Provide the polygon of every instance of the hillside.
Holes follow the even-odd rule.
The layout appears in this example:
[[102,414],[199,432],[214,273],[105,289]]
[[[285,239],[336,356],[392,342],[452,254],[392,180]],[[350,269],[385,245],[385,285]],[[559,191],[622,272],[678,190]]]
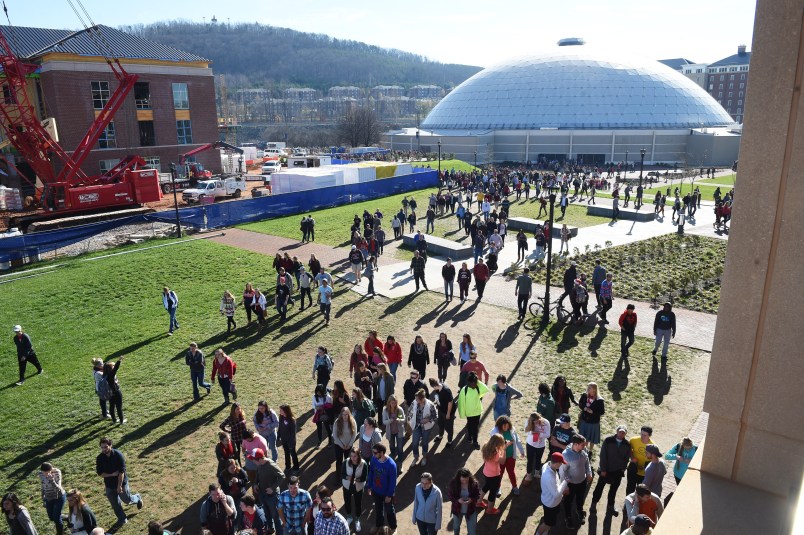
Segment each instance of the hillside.
[[362,87],[393,84],[407,86],[418,84],[434,84],[446,87],[455,86],[479,71],[479,67],[434,62],[416,54],[374,46],[355,41],[335,39],[325,35],[308,33],[258,24],[202,24],[183,21],[169,21],[145,25],[123,26],[121,30],[203,56],[212,60],[215,73],[229,75],[233,86],[246,87],[274,87],[301,86],[324,90],[332,86],[351,85]]

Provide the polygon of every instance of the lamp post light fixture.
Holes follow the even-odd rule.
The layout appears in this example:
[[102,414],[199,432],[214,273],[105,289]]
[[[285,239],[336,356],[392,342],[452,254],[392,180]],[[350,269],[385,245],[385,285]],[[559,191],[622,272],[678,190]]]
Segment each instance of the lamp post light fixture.
[[550,306],[550,287],[552,272],[552,238],[554,219],[554,206],[556,199],[556,193],[550,193],[549,198],[549,235],[545,236],[547,243],[547,255],[546,284],[543,315],[541,319],[541,325],[547,325],[550,320],[549,314]]
[[641,160],[640,170],[639,181],[639,185],[642,186],[643,175],[644,161],[646,151],[645,147],[640,150]]
[[441,149],[442,143],[440,139],[438,142],[438,174],[439,182],[441,179]]

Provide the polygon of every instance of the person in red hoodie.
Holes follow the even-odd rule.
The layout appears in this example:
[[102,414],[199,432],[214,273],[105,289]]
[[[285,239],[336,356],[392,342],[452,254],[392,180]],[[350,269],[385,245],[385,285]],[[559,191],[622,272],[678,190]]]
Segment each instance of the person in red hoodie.
[[383,352],[386,358],[389,369],[395,380],[396,380],[396,372],[398,368],[402,363],[402,350],[400,344],[396,342],[394,336],[389,335],[386,342],[383,347]]
[[364,349],[369,358],[373,355],[373,351],[375,347],[381,350],[383,349],[383,343],[378,339],[378,335],[376,331],[369,331],[368,336],[364,343]]
[[215,352],[211,377],[211,381],[214,383],[217,374],[219,384],[221,388],[226,404],[230,403],[229,396],[231,392],[235,400],[237,398],[236,391],[232,392],[234,377],[237,368],[235,363],[230,357],[226,355],[222,348],[218,348]]
[[634,343],[635,335],[635,330],[637,323],[637,315],[635,312],[635,306],[632,304],[628,304],[625,311],[621,315],[619,319],[619,324],[621,328],[621,352],[622,358],[627,359],[629,356],[629,348]]
[[484,262],[482,257],[478,259],[478,264],[474,266],[473,270],[478,298],[478,300],[482,299],[485,286],[490,276],[490,272],[488,266]]

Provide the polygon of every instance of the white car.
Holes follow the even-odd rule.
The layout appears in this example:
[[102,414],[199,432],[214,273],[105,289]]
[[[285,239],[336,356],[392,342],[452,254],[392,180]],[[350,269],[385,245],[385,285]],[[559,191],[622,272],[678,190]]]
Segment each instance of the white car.
[[261,174],[268,175],[281,171],[281,163],[278,161],[269,161],[262,164]]
[[214,180],[200,181],[195,188],[184,190],[182,198],[186,203],[200,202],[202,196],[211,197],[215,199],[228,196],[239,198],[246,189],[246,182],[241,178],[229,178],[222,180]]

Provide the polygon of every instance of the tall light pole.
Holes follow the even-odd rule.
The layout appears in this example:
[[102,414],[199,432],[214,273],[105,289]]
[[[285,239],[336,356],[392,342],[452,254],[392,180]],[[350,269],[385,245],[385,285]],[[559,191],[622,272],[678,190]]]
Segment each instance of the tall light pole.
[[441,180],[441,147],[442,143],[440,139],[438,142],[438,176],[440,182]]
[[174,202],[175,215],[177,228],[177,234],[178,238],[182,238],[182,234],[181,227],[179,211],[178,206],[176,184],[175,180],[178,170],[175,164],[171,163],[170,167],[172,188],[173,192]]
[[627,175],[628,159],[628,151],[626,147],[625,156],[625,163],[623,176],[623,180],[625,180]]
[[643,172],[644,164],[644,160],[646,152],[646,151],[645,147],[640,150],[641,158],[640,172],[639,179],[639,185],[642,186]]
[[477,167],[477,151],[474,151],[474,167]]
[[549,233],[545,237],[547,240],[547,259],[546,282],[543,316],[541,320],[541,325],[547,325],[550,321],[549,317],[550,303],[550,289],[552,270],[551,259],[552,261],[552,238],[554,219],[554,206],[556,198],[555,192],[549,195]]

